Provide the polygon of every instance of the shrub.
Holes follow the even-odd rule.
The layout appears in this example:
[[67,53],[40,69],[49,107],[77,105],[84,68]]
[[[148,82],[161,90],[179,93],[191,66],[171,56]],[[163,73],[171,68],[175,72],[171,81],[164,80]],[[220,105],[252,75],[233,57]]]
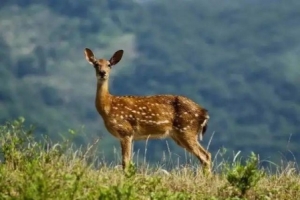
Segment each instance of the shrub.
[[227,164],[225,166],[225,173],[226,179],[231,186],[233,186],[238,189],[239,193],[240,198],[241,197],[245,196],[246,192],[250,189],[256,186],[259,180],[263,177],[264,173],[263,171],[258,169],[258,157],[253,153],[251,153],[251,155],[249,159],[247,159],[245,164],[243,166],[241,159],[234,161],[231,165],[231,166]]

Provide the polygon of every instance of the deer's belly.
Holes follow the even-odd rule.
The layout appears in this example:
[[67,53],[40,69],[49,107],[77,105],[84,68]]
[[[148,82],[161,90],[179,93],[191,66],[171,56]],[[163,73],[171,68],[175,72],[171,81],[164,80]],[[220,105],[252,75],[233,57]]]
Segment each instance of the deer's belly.
[[110,119],[112,120],[108,120],[104,121],[107,129],[112,135],[118,138],[121,138],[125,136],[133,136],[134,141],[135,140],[152,139],[157,139],[162,138],[169,137],[172,132],[172,124],[171,122],[167,120],[158,121],[141,121],[143,120],[131,122],[130,124],[127,120],[120,120]]
[[153,139],[160,139],[164,138],[169,137],[172,132],[172,126],[170,125],[159,126],[151,125],[153,126],[146,125],[148,126],[139,126],[134,128],[134,140],[138,140]]

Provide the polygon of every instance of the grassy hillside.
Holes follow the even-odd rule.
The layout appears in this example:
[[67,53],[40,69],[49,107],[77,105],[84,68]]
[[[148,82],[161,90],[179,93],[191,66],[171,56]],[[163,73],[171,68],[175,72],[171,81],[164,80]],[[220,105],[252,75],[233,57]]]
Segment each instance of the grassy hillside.
[[208,199],[212,200],[223,199],[262,199],[278,199],[287,200],[300,198],[300,176],[293,164],[277,166],[275,171],[259,168],[260,162],[254,154],[245,160],[241,160],[237,154],[234,161],[224,161],[215,165],[214,173],[210,175],[203,174],[200,168],[194,165],[173,165],[172,171],[166,171],[162,162],[155,167],[150,167],[145,163],[139,166],[132,164],[130,168],[124,172],[113,163],[111,164],[97,158],[94,153],[97,141],[91,145],[77,149],[65,141],[61,143],[52,143],[47,138],[39,142],[33,138],[31,130],[24,129],[22,119],[0,126],[0,150],[1,154],[0,175],[0,199],[7,199],[125,199]]

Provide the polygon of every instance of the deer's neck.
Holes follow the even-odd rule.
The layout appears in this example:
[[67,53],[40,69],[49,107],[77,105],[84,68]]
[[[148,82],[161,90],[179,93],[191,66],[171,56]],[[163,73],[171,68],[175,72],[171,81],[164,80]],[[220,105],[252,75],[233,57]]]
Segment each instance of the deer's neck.
[[109,93],[108,80],[104,80],[103,82],[98,81],[97,84],[96,100],[95,101],[96,107],[100,115],[101,113],[102,117],[104,115],[108,115],[109,111],[110,111],[111,105],[112,95]]

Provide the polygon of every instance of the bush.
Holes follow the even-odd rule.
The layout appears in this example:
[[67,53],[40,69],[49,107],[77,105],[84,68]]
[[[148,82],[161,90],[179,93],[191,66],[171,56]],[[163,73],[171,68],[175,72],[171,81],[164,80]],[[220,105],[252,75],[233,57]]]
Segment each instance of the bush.
[[263,177],[264,173],[263,171],[258,169],[258,157],[252,152],[250,157],[243,166],[241,159],[234,161],[231,165],[231,166],[227,164],[225,166],[225,173],[226,179],[230,185],[235,187],[239,192],[239,196],[241,197],[245,196],[246,192],[250,189],[256,186],[259,180]]

